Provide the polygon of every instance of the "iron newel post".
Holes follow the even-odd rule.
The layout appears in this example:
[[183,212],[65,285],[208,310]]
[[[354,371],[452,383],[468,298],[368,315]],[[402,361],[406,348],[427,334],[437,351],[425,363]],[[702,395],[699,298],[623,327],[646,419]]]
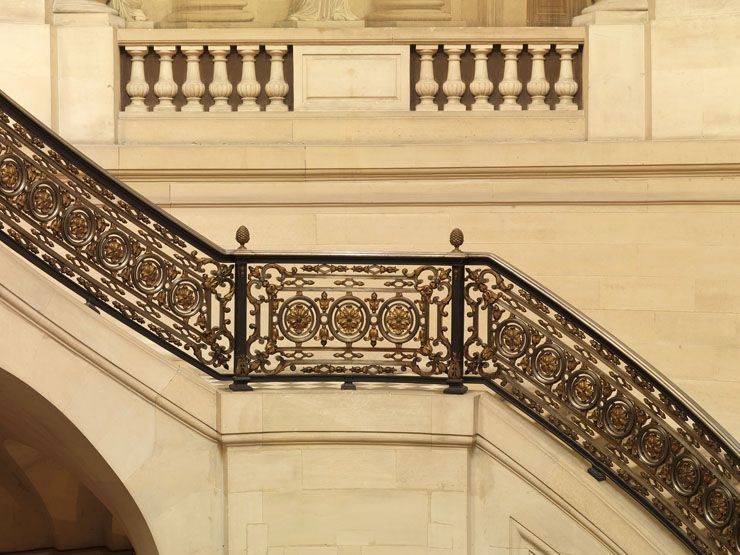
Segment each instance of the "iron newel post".
[[468,388],[463,384],[464,362],[464,346],[465,304],[464,300],[465,258],[460,248],[464,242],[464,233],[458,228],[454,228],[450,235],[450,242],[453,247],[452,255],[456,257],[452,263],[452,290],[451,313],[451,336],[452,354],[448,369],[448,387],[443,391],[447,394],[464,394]]
[[[251,391],[253,387],[249,386],[248,369],[248,363],[246,351],[247,325],[247,261],[237,259],[235,266],[234,307],[234,369],[234,378],[230,388],[235,391]],[[244,226],[240,226],[236,233],[236,239],[240,246],[235,253],[247,253],[246,245],[250,239],[249,230]]]

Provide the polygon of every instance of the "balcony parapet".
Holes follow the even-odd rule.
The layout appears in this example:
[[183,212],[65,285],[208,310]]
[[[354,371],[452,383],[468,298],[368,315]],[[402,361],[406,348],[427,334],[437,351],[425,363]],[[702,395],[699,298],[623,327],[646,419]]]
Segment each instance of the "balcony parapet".
[[582,80],[581,62],[585,33],[583,28],[398,28],[390,29],[206,29],[122,30],[117,34],[121,58],[121,110],[126,113],[175,112],[384,111],[476,111],[483,112],[506,111],[580,111]]

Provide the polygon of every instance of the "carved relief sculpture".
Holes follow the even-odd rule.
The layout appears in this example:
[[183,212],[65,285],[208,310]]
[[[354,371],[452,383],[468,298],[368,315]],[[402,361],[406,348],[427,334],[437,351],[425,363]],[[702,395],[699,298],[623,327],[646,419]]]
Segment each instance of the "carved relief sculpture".
[[357,21],[358,17],[353,14],[348,4],[348,0],[292,0],[287,18],[290,21]]
[[142,9],[143,5],[143,0],[110,0],[111,7],[118,11],[120,16],[127,21],[146,21],[147,17]]

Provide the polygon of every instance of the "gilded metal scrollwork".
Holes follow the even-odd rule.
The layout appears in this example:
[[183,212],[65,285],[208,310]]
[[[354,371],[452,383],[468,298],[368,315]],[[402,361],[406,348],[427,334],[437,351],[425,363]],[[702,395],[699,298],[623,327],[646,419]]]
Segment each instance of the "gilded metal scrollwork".
[[405,267],[373,265],[288,265],[267,264],[250,266],[246,292],[250,309],[250,328],[247,342],[248,374],[276,374],[286,372],[299,372],[315,374],[379,374],[412,373],[423,376],[439,375],[447,372],[451,357],[451,345],[448,337],[451,290],[451,269],[431,266]]
[[120,316],[145,328],[163,342],[213,369],[228,368],[234,351],[234,340],[230,317],[234,288],[234,266],[222,263],[203,255],[177,235],[151,219],[135,206],[121,198],[70,162],[63,159],[41,139],[5,113],[0,112],[0,232],[30,254],[86,290],[93,298],[115,309]]
[[235,235],[240,249],[226,254],[160,213],[59,142],[0,94],[0,139],[0,239],[93,303],[192,363],[220,378],[236,357],[233,389],[247,391],[251,379],[307,374],[314,379],[364,377],[368,380],[408,381],[420,376],[448,382],[447,393],[465,393],[464,381],[479,383],[497,391],[591,461],[597,474],[610,477],[654,513],[690,547],[701,554],[740,553],[740,502],[738,491],[740,464],[734,443],[654,371],[553,296],[496,259],[462,253],[463,233],[455,229],[449,238],[455,250],[448,256],[376,255],[369,259],[385,263],[334,263],[362,257],[306,255],[297,259],[316,263],[266,262],[291,260],[290,255],[272,256],[248,252],[249,232],[242,226]]
[[701,553],[737,554],[738,500],[739,465],[736,455],[723,449],[691,414],[670,398],[651,377],[618,356],[588,332],[533,291],[518,286],[491,267],[467,268],[465,292],[468,336],[465,345],[465,375],[489,378],[584,449],[623,480],[631,490],[644,498],[667,521],[677,527]]

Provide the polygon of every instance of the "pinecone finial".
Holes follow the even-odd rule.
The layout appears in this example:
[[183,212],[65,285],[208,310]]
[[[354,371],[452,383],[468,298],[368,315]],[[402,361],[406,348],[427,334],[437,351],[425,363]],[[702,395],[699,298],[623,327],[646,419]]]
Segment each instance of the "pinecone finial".
[[464,242],[464,235],[461,229],[456,228],[451,231],[450,236],[450,243],[454,248],[453,252],[460,252],[460,248]]
[[245,245],[249,242],[250,238],[250,234],[248,228],[242,224],[237,230],[235,236],[236,240],[240,245],[238,250],[247,250]]

